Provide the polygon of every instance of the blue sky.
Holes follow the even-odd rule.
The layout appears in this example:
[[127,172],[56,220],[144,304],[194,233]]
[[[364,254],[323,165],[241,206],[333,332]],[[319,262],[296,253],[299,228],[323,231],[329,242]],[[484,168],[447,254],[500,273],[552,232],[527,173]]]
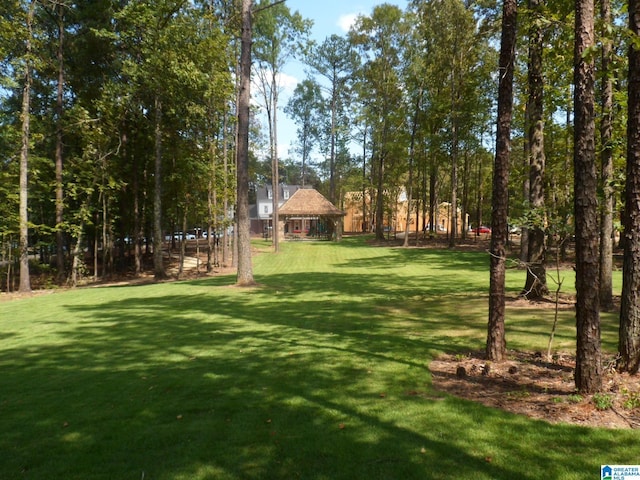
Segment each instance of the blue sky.
[[[311,37],[319,43],[332,34],[345,35],[355,19],[359,15],[370,15],[375,6],[384,3],[397,4],[402,10],[406,8],[407,0],[358,0],[354,1],[344,0],[286,0],[286,4],[291,11],[298,11],[304,18],[314,20]],[[282,91],[279,101],[280,105],[278,127],[279,158],[284,159],[289,157],[289,149],[296,136],[296,126],[286,115],[282,110],[288,101],[290,95],[297,83],[305,78],[304,67],[297,62],[291,61],[285,68],[281,81]]]

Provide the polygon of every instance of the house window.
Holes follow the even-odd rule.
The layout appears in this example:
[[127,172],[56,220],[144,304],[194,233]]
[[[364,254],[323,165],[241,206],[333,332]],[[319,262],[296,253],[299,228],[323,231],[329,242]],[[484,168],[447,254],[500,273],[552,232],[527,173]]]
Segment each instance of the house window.
[[284,200],[290,199],[289,198],[289,192],[288,190],[284,190],[283,195]]
[[267,193],[268,199],[272,199],[273,197],[272,190],[268,189],[267,188]]
[[267,214],[268,212],[268,207],[266,204],[264,207],[264,213]]

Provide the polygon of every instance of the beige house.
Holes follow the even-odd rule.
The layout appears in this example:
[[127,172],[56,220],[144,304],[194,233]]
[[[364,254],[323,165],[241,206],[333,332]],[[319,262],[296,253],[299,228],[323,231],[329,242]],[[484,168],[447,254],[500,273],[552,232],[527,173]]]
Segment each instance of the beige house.
[[[363,196],[363,192],[346,192],[343,207],[345,212],[344,223],[344,231],[349,233],[364,232],[370,232],[374,230],[372,223],[372,203],[368,193]],[[403,189],[394,201],[388,201],[391,208],[387,208],[384,223],[385,229],[394,232],[400,232],[405,230],[408,211],[408,199]],[[451,228],[451,202],[441,202],[436,209],[434,223],[436,233],[448,233]],[[430,218],[423,219],[422,215],[417,215],[414,208],[409,219],[410,232],[418,231],[429,230]],[[462,223],[461,208],[457,208],[457,230],[461,235]],[[363,207],[366,208],[367,218],[363,218]],[[469,225],[469,216],[467,215],[467,225]]]

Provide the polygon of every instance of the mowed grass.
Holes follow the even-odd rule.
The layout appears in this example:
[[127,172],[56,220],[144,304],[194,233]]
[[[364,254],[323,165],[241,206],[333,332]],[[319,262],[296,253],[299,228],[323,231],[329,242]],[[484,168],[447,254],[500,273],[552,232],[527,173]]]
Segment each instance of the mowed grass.
[[[234,288],[235,276],[210,277],[200,280],[127,287],[86,288],[0,303],[0,479],[391,479],[596,479],[601,464],[638,464],[638,432],[546,424],[447,396],[432,388],[428,363],[441,352],[462,352],[484,349],[487,317],[488,258],[486,253],[367,246],[363,238],[347,238],[342,242],[283,242],[280,254],[262,253],[254,257],[255,288]],[[553,309],[507,310],[507,340],[510,348],[545,350],[553,316]],[[562,312],[554,346],[562,351],[574,351],[575,322],[573,309]],[[615,350],[616,316],[603,314],[603,346]],[[523,286],[524,272],[513,269],[507,275],[509,292],[515,293]],[[573,272],[566,272],[567,284],[573,285]],[[258,247],[268,251],[268,243],[258,242]]]

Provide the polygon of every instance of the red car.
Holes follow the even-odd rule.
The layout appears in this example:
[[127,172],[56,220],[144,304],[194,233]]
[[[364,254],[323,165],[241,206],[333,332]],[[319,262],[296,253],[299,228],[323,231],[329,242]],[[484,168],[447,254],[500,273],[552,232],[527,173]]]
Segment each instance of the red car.
[[474,234],[478,235],[483,234],[489,234],[491,233],[491,229],[488,227],[484,226],[480,226],[473,229]]

